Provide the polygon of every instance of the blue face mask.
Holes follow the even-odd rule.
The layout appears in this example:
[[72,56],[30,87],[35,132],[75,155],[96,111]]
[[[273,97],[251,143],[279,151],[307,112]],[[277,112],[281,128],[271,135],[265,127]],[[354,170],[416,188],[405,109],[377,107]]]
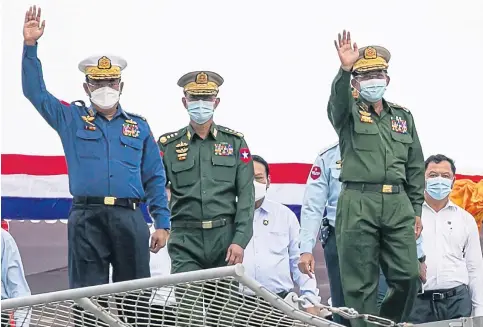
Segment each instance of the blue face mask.
[[386,89],[387,84],[386,79],[371,79],[369,80],[365,80],[360,82],[360,94],[364,99],[370,103],[376,103],[382,99]]
[[451,192],[452,186],[453,181],[449,179],[441,177],[436,177],[432,178],[428,178],[426,181],[426,191],[428,195],[432,198],[436,200],[442,200],[446,198]]
[[187,109],[191,119],[195,122],[200,125],[205,123],[212,118],[214,111],[214,102],[210,101],[199,100],[195,101],[187,102]]

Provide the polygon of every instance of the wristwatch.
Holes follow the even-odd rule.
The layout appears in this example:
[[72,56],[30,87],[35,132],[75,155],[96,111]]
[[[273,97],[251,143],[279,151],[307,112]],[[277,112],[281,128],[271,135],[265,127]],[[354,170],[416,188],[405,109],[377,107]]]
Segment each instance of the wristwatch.
[[420,258],[418,258],[418,260],[420,263],[424,263],[426,259],[426,255],[425,255]]

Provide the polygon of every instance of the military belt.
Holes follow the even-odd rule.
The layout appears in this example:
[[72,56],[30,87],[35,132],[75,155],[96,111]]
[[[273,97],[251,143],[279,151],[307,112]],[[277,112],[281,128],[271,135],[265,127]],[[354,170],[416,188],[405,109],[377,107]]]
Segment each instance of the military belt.
[[366,191],[371,192],[375,192],[389,194],[395,194],[404,192],[404,189],[402,185],[398,185],[376,184],[368,183],[350,182],[344,182],[344,187],[347,189],[358,190],[363,192]]
[[75,196],[73,199],[73,205],[98,205],[117,206],[129,208],[135,210],[138,206],[141,201],[138,199],[127,198],[105,197],[101,197],[79,196]]
[[443,300],[454,296],[459,292],[465,289],[466,288],[467,290],[467,285],[461,285],[451,289],[441,290],[425,290],[424,293],[417,295],[420,297],[426,299],[430,299],[433,301]]
[[199,221],[185,221],[179,220],[171,221],[171,228],[182,228],[203,229],[211,229],[221,227],[233,223],[233,219],[231,218],[216,218],[218,219]]

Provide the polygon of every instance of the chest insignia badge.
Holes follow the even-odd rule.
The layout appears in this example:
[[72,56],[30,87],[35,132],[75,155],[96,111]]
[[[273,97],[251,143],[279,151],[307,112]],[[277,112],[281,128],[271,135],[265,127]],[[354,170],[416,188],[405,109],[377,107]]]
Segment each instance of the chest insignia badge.
[[220,143],[218,143],[214,144],[214,152],[215,156],[233,156],[234,153],[233,146],[234,145],[224,142]]
[[371,117],[370,116],[366,116],[362,115],[360,117],[360,121],[364,123],[373,123],[373,121]]
[[123,124],[122,130],[122,134],[126,136],[136,138],[138,137],[140,133],[139,126],[136,124],[132,124],[127,121]]
[[392,131],[397,132],[395,133],[406,134],[407,132],[407,121],[398,116],[394,116],[396,117],[391,117],[391,127]]
[[178,160],[181,161],[185,160],[187,156],[189,148],[188,149],[188,144],[182,141],[180,143],[176,144],[175,148],[176,146],[175,152],[176,150]]

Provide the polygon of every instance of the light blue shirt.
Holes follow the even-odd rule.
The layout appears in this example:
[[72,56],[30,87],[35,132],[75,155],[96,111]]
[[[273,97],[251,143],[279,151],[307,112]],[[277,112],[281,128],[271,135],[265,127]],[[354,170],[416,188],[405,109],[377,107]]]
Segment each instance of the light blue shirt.
[[[9,233],[3,229],[1,229],[1,291],[1,299],[8,299],[27,296],[31,295],[30,289],[26,280],[24,271],[19,251],[15,241]],[[29,326],[31,317],[27,316],[28,310],[17,310],[14,315],[16,327]]]
[[[341,163],[340,148],[338,142],[330,147],[320,152],[315,161],[308,177],[301,212],[301,233],[300,231],[301,244],[300,249],[302,253],[311,253],[316,243],[317,238],[324,216],[324,212],[326,209],[326,217],[332,227],[335,227],[336,211],[337,204],[341,188],[341,183],[339,179],[341,168]],[[424,256],[422,245],[423,239],[421,235],[416,241],[418,258]]]
[[308,177],[301,211],[301,231],[300,235],[301,241],[300,253],[311,253],[316,243],[318,233],[320,229],[324,215],[324,211],[327,210],[326,216],[331,226],[335,227],[336,209],[338,199],[341,189],[341,183],[338,179],[340,174],[341,166],[340,150],[338,143],[319,153],[313,165]]
[[[296,216],[290,209],[283,205],[265,198],[261,206],[255,210],[253,225],[253,235],[244,252],[244,258],[243,263],[247,275],[256,280],[266,288],[274,293],[278,293],[286,291],[291,291],[294,287],[294,281],[299,287],[301,294],[311,298],[315,301],[320,302],[319,293],[315,277],[311,278],[304,274],[302,274],[298,268],[298,262],[300,257],[299,240],[299,236],[300,226]],[[249,295],[253,293],[249,288],[243,288],[242,292]]]

